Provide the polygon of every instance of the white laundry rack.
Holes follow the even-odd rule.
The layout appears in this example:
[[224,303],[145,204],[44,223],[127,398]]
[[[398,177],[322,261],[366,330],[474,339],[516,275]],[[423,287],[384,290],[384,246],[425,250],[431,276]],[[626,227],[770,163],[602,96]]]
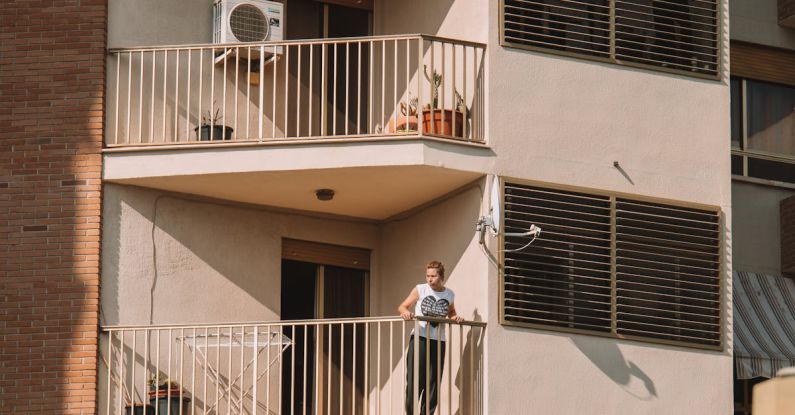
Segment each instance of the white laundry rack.
[[[207,371],[209,378],[218,385],[221,398],[228,399],[231,412],[240,415],[239,408],[245,409],[241,402],[252,395],[253,382],[244,390],[240,390],[239,381],[244,374],[268,347],[278,347],[277,353],[271,357],[261,372],[256,374],[256,379],[259,380],[270,372],[270,368],[278,359],[293,343],[291,339],[280,332],[271,331],[270,333],[258,333],[255,339],[254,333],[211,333],[177,337],[177,341],[183,343],[192,353],[196,362]],[[210,348],[232,347],[251,348],[256,351],[251,358],[235,378],[228,380],[222,377],[218,371],[211,363],[208,358]],[[269,413],[275,413],[260,402],[254,403]],[[214,404],[208,407],[207,411],[213,412],[221,400],[217,400]]]

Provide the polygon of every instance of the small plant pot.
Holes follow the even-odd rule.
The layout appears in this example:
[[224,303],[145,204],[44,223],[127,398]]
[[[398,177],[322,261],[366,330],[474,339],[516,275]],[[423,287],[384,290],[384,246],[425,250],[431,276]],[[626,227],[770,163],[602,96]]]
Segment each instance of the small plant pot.
[[234,129],[231,127],[220,125],[216,125],[212,126],[208,125],[202,125],[201,127],[197,127],[193,130],[197,132],[197,138],[201,141],[211,141],[211,133],[212,135],[212,141],[231,140]]
[[160,397],[166,398],[171,397],[175,397],[179,398],[182,392],[180,388],[172,388],[171,390],[165,389],[158,389],[157,391],[151,390],[148,392],[149,398]]
[[134,415],[155,414],[155,407],[151,405],[146,405],[142,403],[133,403],[135,404],[126,405],[124,413],[126,415]]
[[387,125],[387,133],[417,133],[418,120],[416,115],[404,116],[406,115],[399,115],[390,119]]
[[459,137],[463,137],[463,113],[459,111],[455,111],[448,109],[434,109],[432,115],[431,110],[427,109],[423,111],[423,134],[441,135]]
[[[151,405],[147,405],[153,408],[152,412],[147,411],[147,414],[155,414],[154,409],[156,406],[158,414],[188,414],[189,412],[191,399],[186,397],[180,397],[179,393],[176,395],[172,394],[170,397],[166,396],[151,396],[149,400]],[[180,412],[180,403],[183,409]]]

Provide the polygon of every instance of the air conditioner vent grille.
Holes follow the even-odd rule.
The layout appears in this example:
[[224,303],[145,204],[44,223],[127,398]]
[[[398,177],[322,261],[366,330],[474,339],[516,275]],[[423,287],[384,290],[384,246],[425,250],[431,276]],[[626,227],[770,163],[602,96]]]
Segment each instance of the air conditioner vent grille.
[[233,9],[229,17],[229,26],[232,33],[239,42],[256,42],[266,40],[268,35],[269,25],[267,16],[258,8],[249,4],[241,4]]

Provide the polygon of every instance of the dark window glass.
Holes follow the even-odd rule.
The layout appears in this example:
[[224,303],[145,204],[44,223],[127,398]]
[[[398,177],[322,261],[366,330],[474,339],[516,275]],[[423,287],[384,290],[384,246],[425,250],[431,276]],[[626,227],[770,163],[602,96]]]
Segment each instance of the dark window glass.
[[748,150],[755,150],[784,155],[795,156],[795,88],[760,81],[746,80],[747,95],[748,127]]
[[736,175],[743,175],[743,157],[738,155],[732,155],[731,158],[731,174]]
[[748,176],[758,178],[786,182],[791,183],[795,183],[795,164],[768,160],[749,157],[748,162]]
[[731,98],[730,107],[731,105],[731,143],[732,147],[739,148],[741,147],[742,135],[742,100],[741,96],[742,80],[733,77],[730,82]]

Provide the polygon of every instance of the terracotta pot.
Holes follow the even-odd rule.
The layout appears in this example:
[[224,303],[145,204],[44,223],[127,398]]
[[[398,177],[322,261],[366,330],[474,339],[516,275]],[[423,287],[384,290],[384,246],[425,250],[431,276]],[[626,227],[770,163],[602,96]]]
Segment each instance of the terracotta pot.
[[167,389],[149,390],[148,394],[151,398],[156,397],[169,397],[169,396],[178,398],[182,392],[180,388],[172,388],[170,391]]
[[411,116],[399,115],[394,118],[394,117],[390,119],[387,125],[387,133],[404,133],[415,132],[417,131],[418,121],[417,116]]
[[[431,110],[427,109],[423,111],[423,134],[446,135],[446,136],[463,137],[463,113],[459,111],[455,111],[448,109],[434,109],[431,115]],[[431,117],[433,114],[433,122]]]

